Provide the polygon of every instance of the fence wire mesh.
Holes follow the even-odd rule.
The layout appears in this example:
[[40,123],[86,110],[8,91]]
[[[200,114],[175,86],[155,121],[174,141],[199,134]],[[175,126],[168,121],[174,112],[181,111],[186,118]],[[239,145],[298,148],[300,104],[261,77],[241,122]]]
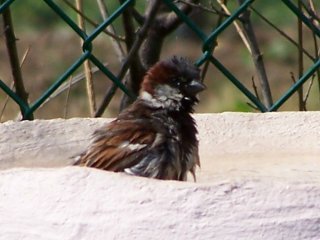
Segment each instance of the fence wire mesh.
[[[162,0],[172,12],[174,12],[180,19],[184,23],[193,31],[201,43],[202,53],[195,62],[198,67],[208,63],[213,65],[245,95],[256,108],[262,112],[276,111],[309,79],[313,76],[320,66],[320,58],[314,57],[312,63],[287,91],[274,102],[270,99],[265,101],[258,98],[256,94],[243,84],[215,55],[213,49],[215,47],[217,38],[236,21],[240,21],[244,17],[248,10],[255,1],[253,0],[247,0],[239,1],[238,7],[230,14],[225,14],[223,21],[212,29],[208,35],[192,18],[178,7],[176,1],[168,0]],[[102,72],[120,89],[131,98],[135,98],[135,94],[130,91],[119,78],[119,75],[114,74],[99,58],[93,51],[94,45],[94,41],[108,26],[112,24],[123,14],[125,10],[131,7],[135,4],[134,0],[119,1],[122,3],[108,17],[94,28],[89,34],[80,28],[76,22],[57,4],[57,1],[49,0],[42,0],[63,22],[68,27],[83,40],[82,45],[82,53],[65,72],[56,79],[52,85],[33,102],[29,103],[24,99],[15,91],[0,79],[0,88],[20,107],[23,119],[33,119],[32,115],[74,72],[88,60],[98,68]],[[316,38],[320,38],[320,30],[318,25],[298,7],[298,3],[290,0],[282,0],[277,4],[283,4],[315,34]],[[0,14],[4,14],[10,8],[15,8],[14,3],[22,0],[2,0],[0,3]]]

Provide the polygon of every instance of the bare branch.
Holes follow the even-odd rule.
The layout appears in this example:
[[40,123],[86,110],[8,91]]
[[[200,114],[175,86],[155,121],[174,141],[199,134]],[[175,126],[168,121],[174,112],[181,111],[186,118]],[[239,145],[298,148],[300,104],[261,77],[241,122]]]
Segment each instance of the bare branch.
[[[89,60],[85,60],[84,63],[84,70],[86,78],[86,86],[88,98],[90,113],[91,116],[93,117],[96,110],[96,105],[94,89],[92,76],[91,69],[90,61]],[[83,31],[85,32],[85,25],[84,18],[81,16],[83,15],[78,14],[77,16],[79,28]],[[76,7],[78,11],[79,12],[83,13],[83,4],[82,0],[76,0]],[[83,39],[81,38],[80,40],[82,45],[84,43]]]
[[[9,95],[6,95],[3,105],[3,106],[0,113],[0,123],[2,122],[2,118],[4,114],[4,112],[6,108],[10,98]],[[10,86],[10,89],[13,90],[14,86],[14,82],[12,82]]]
[[228,17],[231,15],[224,11],[222,11],[214,7],[212,3],[210,7],[209,7],[202,5],[204,4],[198,3],[194,3],[189,1],[183,0],[178,0],[175,2],[180,3],[178,2],[183,3],[190,6],[195,9],[197,9],[196,8],[206,12],[216,14],[220,16]]
[[256,110],[260,111],[260,109],[256,107],[256,106],[249,102],[246,103],[246,104],[253,109]]
[[254,79],[253,75],[251,79],[252,81],[252,85],[255,95],[260,102],[260,97],[259,96],[257,87],[254,80]]
[[[250,54],[252,54],[252,52],[249,44],[243,31],[239,25],[235,20],[233,23],[240,37],[247,48]],[[221,6],[226,13],[230,15],[230,12],[227,7],[221,0],[217,0],[217,1]]]
[[[274,29],[282,36],[286,39],[296,47],[299,48],[298,43],[288,35],[280,29],[274,24],[271,22],[266,18],[257,10],[251,6],[250,9],[265,22]],[[302,49],[304,54],[310,58],[311,60],[315,61],[315,59],[306,49]]]
[[[224,18],[226,15],[223,8],[220,9],[222,10],[217,10],[217,11],[219,15],[218,20],[217,18],[216,26],[219,26],[222,22]],[[204,65],[201,72],[201,80],[204,81],[206,74],[207,74],[210,63],[208,60]],[[211,51],[211,53],[213,53],[217,45],[216,41],[212,46]],[[227,2],[227,0],[219,1],[223,4],[226,4]],[[212,6],[213,8],[213,4],[211,4]]]
[[295,76],[293,72],[290,72],[290,76],[293,83],[294,85],[296,83],[296,79]]
[[[22,67],[25,62],[30,51],[31,48],[30,45],[24,53],[21,59],[20,67],[22,70]],[[2,118],[2,117],[9,101],[9,95],[7,95],[5,100],[4,101],[3,106],[0,113],[0,123]],[[12,82],[10,86],[10,89],[13,90],[14,84],[14,82]]]
[[[113,45],[117,55],[120,62],[125,58],[125,52],[118,38],[110,37],[112,44]],[[97,0],[97,1],[102,18],[105,20],[108,18],[109,12],[108,14],[108,9],[103,0]],[[114,36],[118,36],[115,29],[112,24],[111,24],[107,26],[107,30]]]
[[[297,81],[296,80],[296,78],[293,72],[290,72],[290,77],[294,85]],[[299,108],[301,104],[300,99],[299,97]],[[299,95],[298,94],[298,96],[299,96]]]
[[[304,62],[302,49],[303,47],[303,38],[302,25],[302,21],[299,17],[298,19],[297,25],[298,31],[298,74],[299,78],[303,75],[304,69]],[[303,91],[303,85],[301,85],[301,86],[298,90],[299,108],[300,111],[306,111],[306,107],[304,102]],[[298,7],[301,12],[302,10],[302,4],[300,0],[298,2]]]
[[[67,0],[62,0],[62,1],[78,14],[82,16],[86,21],[92,25],[92,26],[97,27],[100,25],[96,23],[85,15],[79,11],[78,11],[76,7]],[[124,41],[124,38],[120,36],[114,34],[106,30],[101,31],[119,41]]]
[[[259,46],[255,36],[255,33],[252,26],[250,18],[250,13],[247,9],[243,14],[242,18],[244,31],[245,34],[251,49],[253,61],[255,65],[257,72],[258,78],[260,82],[261,89],[264,102],[267,107],[268,108],[272,106],[273,102],[270,88],[269,83],[264,65],[263,57],[259,49]],[[243,0],[238,0],[239,3],[242,4]]]
[[[70,80],[70,83],[68,82],[63,83],[63,84],[44,101],[39,108],[42,108],[45,104],[49,102],[61,94],[65,91],[69,89],[69,85],[73,86],[77,84],[86,78],[84,73],[80,73],[76,75]],[[100,69],[96,67],[92,67],[90,70],[92,74],[94,74],[100,71]],[[104,66],[107,66],[107,64],[104,64]]]
[[[21,70],[18,54],[16,43],[16,38],[14,32],[11,16],[10,8],[8,8],[4,10],[2,15],[3,19],[3,24],[5,31],[5,35],[6,45],[9,57],[14,84],[16,91],[16,93],[27,105],[28,101],[28,94],[25,89],[23,80]],[[23,116],[24,111],[21,106],[20,108],[23,120],[27,119],[33,119],[33,113],[28,116]]]
[[320,18],[317,14],[315,10],[315,7],[312,1],[310,0],[308,4],[302,1],[301,0],[301,4],[306,11],[310,16],[310,18],[314,25],[315,25],[319,26],[320,22]]
[[[129,67],[129,72],[125,80],[126,85],[128,89],[136,95],[138,95],[142,79],[145,72],[145,71],[142,66],[139,56],[138,51],[137,51],[133,54],[131,63]],[[124,28],[126,39],[125,44],[126,42],[126,46],[128,53],[132,48],[136,36],[136,30],[133,22],[134,18],[132,8],[129,8],[124,11],[122,16]],[[125,95],[123,95],[120,105],[120,111],[133,102],[133,99]]]
[[72,77],[71,75],[67,83],[68,85],[68,90],[66,96],[64,110],[64,117],[66,120],[68,113],[68,106],[70,95],[72,84]]
[[[136,39],[134,41],[126,59],[125,60],[117,76],[118,79],[121,80],[123,79],[131,63],[133,58],[137,52],[144,40],[147,34],[150,27],[156,16],[156,13],[158,9],[160,2],[160,0],[154,0],[153,6],[143,25],[137,33],[136,35]],[[95,117],[99,117],[101,116],[108,105],[117,88],[119,88],[114,84],[113,84],[105,96],[102,102],[96,112]],[[111,94],[108,93],[110,92]]]
[[[319,52],[320,50],[318,44],[317,36],[313,31],[312,35],[314,44],[314,51],[315,59],[319,59]],[[320,98],[320,69],[317,69],[316,71],[318,86],[319,100]],[[309,0],[309,3],[311,11],[315,13],[315,7],[312,0]],[[320,22],[317,22],[316,26],[317,25],[319,28]]]
[[[173,12],[169,12],[169,13],[159,16],[156,21],[158,26],[158,30],[162,30],[161,31],[163,35],[167,35],[170,33],[179,26],[182,22],[182,20]],[[178,7],[180,11],[186,14],[189,14],[192,10],[192,6],[182,3],[183,4],[179,4]],[[193,2],[197,3],[198,2],[197,0],[193,1]]]
[[[1,122],[3,115],[8,103],[10,98],[9,95],[6,95],[6,98],[5,98],[3,106],[0,113],[0,122]],[[25,62],[25,60],[26,60],[31,48],[30,45],[26,50],[22,57],[20,65],[20,67],[21,69]],[[14,82],[12,82],[10,86],[10,89],[13,90],[14,86]]]
[[[153,65],[159,60],[162,47],[164,41],[167,36],[179,26],[184,22],[172,11],[167,12],[167,6],[165,3],[161,2],[160,6],[160,10],[155,20],[152,25],[144,43],[140,51],[141,60],[143,65],[146,69]],[[177,6],[182,12],[186,14],[190,14],[192,10],[192,6],[182,3]],[[149,14],[147,9],[146,13]],[[192,2],[198,2],[197,0]]]
[[307,110],[306,105],[307,105],[307,101],[309,97],[314,81],[315,74],[314,76],[313,74],[313,77],[311,79],[308,87],[304,98],[303,101],[305,107],[305,111]]
[[143,23],[145,22],[145,17],[140,14],[134,7],[132,10],[132,15],[137,22],[140,26],[144,24]]

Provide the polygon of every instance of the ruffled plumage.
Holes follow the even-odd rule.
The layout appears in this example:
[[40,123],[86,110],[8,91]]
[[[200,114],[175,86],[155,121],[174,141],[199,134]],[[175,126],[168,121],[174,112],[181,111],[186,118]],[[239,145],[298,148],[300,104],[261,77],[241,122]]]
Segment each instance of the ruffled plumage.
[[200,165],[198,150],[197,130],[194,120],[191,115],[194,105],[198,101],[196,94],[204,89],[204,85],[200,81],[199,70],[185,59],[175,57],[158,63],[149,70],[144,78],[141,88],[140,97],[130,106],[119,115],[116,119],[94,133],[92,142],[88,149],[77,157],[76,165],[92,167],[110,171],[123,172],[134,175],[159,179],[183,181],[187,179],[187,173],[190,171],[194,178],[196,165]]

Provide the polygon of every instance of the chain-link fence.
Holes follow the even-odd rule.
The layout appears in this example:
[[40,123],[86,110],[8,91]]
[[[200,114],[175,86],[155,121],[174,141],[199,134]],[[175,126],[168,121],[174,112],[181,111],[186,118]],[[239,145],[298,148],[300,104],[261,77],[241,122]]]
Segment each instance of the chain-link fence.
[[[209,63],[213,65],[243,93],[260,112],[275,111],[281,106],[309,79],[319,70],[320,60],[316,55],[312,60],[313,62],[284,94],[274,102],[270,96],[268,83],[264,83],[263,99],[261,101],[255,93],[249,89],[223,64],[219,60],[215,55],[213,50],[216,44],[217,38],[236,21],[241,21],[246,28],[245,18],[248,17],[248,10],[255,1],[253,0],[238,1],[239,4],[233,12],[228,14],[224,11],[223,17],[220,23],[208,34],[191,18],[189,14],[179,8],[176,1],[168,0],[161,0],[167,7],[178,16],[180,20],[190,28],[201,42],[202,53],[194,64],[201,66]],[[126,94],[132,98],[136,97],[123,83],[119,77],[123,75],[126,71],[122,74],[114,74],[96,55],[93,51],[93,42],[106,28],[112,24],[128,9],[134,5],[136,1],[132,0],[121,1],[120,6],[115,10],[102,22],[96,26],[90,34],[86,33],[54,0],[43,0],[47,6],[59,16],[66,26],[67,26],[83,40],[82,48],[83,52],[63,74],[37,99],[30,104],[23,96],[23,90],[16,88],[13,90],[0,79],[0,88],[19,105],[24,119],[32,119],[32,114],[87,60],[93,64],[102,72],[119,88]],[[298,5],[298,1],[282,0],[277,4],[284,4],[292,13],[296,15],[297,19],[313,32],[317,42],[320,36],[319,21],[318,17],[310,18],[313,14],[306,15]],[[0,6],[0,13],[5,18],[8,8],[15,8],[14,3],[20,0],[2,0]],[[188,1],[190,5],[195,1]],[[259,56],[256,56],[256,60],[259,61]]]

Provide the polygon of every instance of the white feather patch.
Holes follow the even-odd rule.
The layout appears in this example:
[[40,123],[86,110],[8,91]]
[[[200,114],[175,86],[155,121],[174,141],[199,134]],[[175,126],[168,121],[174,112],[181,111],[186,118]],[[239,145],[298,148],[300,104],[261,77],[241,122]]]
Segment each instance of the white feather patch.
[[128,148],[129,150],[136,151],[146,147],[148,145],[146,144],[142,144],[136,143],[138,144],[132,144],[128,141],[126,141],[122,143],[119,146],[119,148]]
[[165,84],[159,84],[155,89],[155,91],[154,96],[149,93],[143,90],[140,94],[140,98],[144,100],[150,104],[152,106],[157,108],[160,107],[167,109],[173,109],[178,110],[181,106],[181,101],[184,97],[178,89]]
[[126,168],[125,167],[124,172],[130,175],[135,175],[130,168]]
[[142,91],[140,94],[141,99],[147,100],[148,101],[152,101],[153,98],[152,98],[151,94],[145,91]]
[[157,133],[155,138],[152,144],[151,148],[152,148],[160,144],[164,141],[164,135],[160,133]]

